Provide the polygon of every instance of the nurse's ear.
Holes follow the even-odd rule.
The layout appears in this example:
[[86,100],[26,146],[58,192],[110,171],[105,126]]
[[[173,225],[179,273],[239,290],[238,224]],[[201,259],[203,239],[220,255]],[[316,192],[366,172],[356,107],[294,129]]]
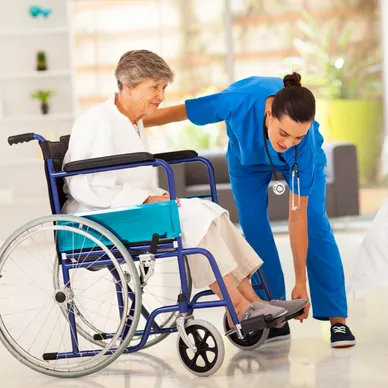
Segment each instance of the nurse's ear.
[[269,120],[267,121],[272,122],[273,118],[271,109],[269,109],[271,108],[267,109],[266,114],[266,120]]

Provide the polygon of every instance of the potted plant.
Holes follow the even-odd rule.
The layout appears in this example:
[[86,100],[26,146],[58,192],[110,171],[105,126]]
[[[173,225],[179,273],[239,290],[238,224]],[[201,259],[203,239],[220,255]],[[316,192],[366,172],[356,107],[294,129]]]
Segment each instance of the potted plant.
[[41,110],[42,114],[47,114],[49,110],[49,107],[47,102],[48,98],[52,96],[53,95],[53,91],[49,90],[37,90],[30,96],[34,99],[40,100],[41,102]]
[[301,59],[304,84],[313,90],[317,98],[317,119],[320,123],[326,141],[349,141],[356,145],[358,154],[360,177],[362,182],[375,181],[377,174],[377,164],[383,132],[382,121],[382,84],[380,79],[381,69],[380,61],[373,47],[363,50],[359,44],[352,44],[351,39],[354,35],[356,26],[335,20],[319,25],[308,13],[304,13],[298,25],[304,38],[294,38],[293,43],[299,54]]
[[37,68],[36,66],[37,71],[43,71],[47,70],[46,55],[44,51],[40,51],[38,52],[37,53]]

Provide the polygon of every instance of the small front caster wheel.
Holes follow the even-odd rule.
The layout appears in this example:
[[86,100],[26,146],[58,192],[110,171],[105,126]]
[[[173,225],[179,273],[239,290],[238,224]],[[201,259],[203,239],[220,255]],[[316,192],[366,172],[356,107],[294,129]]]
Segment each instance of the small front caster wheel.
[[218,330],[213,325],[206,321],[193,319],[195,320],[188,321],[185,327],[186,332],[190,341],[198,349],[195,353],[187,346],[180,336],[178,336],[177,345],[178,354],[185,367],[195,375],[205,377],[214,374],[221,366],[224,360],[225,350],[223,340]]
[[[245,336],[244,339],[239,339],[236,332],[227,336],[228,339],[233,345],[242,350],[247,350],[247,351],[256,349],[260,347],[267,340],[269,333],[269,329],[263,329],[253,332],[252,332]],[[225,332],[229,331],[230,329],[228,322],[226,313],[225,312],[223,323],[224,328]]]

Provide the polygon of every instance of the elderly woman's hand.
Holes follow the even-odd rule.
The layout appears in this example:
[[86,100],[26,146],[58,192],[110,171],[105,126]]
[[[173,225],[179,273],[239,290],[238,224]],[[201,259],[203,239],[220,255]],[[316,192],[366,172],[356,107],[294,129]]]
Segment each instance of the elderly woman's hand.
[[[148,197],[144,204],[154,203],[168,201],[170,200],[170,196],[169,193],[166,193],[160,196],[152,196]],[[178,208],[179,207],[181,206],[180,201],[177,197]]]
[[166,193],[160,196],[152,196],[148,197],[144,203],[145,204],[161,202],[168,201],[170,200],[170,197],[169,193]]

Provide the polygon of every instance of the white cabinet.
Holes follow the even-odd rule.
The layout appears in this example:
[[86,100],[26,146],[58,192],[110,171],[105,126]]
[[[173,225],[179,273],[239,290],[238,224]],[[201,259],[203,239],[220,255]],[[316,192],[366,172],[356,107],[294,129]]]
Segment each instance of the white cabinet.
[[[32,216],[49,214],[49,203],[44,181],[43,159],[37,142],[25,143],[10,147],[7,141],[8,136],[26,132],[38,133],[49,139],[56,139],[63,134],[69,134],[74,120],[75,108],[74,88],[72,63],[71,18],[70,12],[71,2],[64,0],[42,0],[35,2],[28,0],[0,0],[0,84],[0,241],[23,222],[30,220]],[[48,100],[49,110],[48,114],[42,114],[39,100],[31,99],[31,94],[37,90],[52,90],[53,94]],[[46,18],[41,14],[36,17],[30,15],[29,8],[36,5],[44,9],[52,9],[51,14]],[[47,71],[37,71],[37,54],[40,50],[46,54]]]

